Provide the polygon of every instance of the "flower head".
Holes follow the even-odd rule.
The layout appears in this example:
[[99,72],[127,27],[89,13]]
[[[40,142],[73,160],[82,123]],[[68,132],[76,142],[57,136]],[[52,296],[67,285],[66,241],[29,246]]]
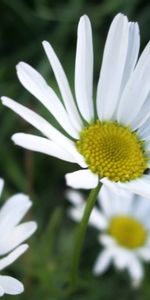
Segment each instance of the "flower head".
[[[21,244],[26,240],[36,231],[37,225],[35,221],[26,222],[19,224],[22,219],[27,212],[30,208],[32,204],[28,197],[23,194],[16,194],[8,199],[0,210],[0,256],[5,256],[0,259],[0,269],[1,271],[12,263],[28,249],[28,244]],[[19,294],[23,292],[24,288],[22,283],[16,279],[10,276],[0,275],[0,297],[6,294],[15,295]],[[2,191],[4,182],[0,178],[0,196]]]
[[60,100],[54,91],[37,71],[24,62],[20,62],[17,66],[17,74],[19,79],[23,86],[45,106],[55,118],[66,134],[61,132],[55,128],[43,118],[29,109],[6,97],[2,97],[2,102],[39,130],[40,130],[45,137],[22,133],[14,134],[12,138],[15,143],[25,148],[36,151],[48,154],[70,162],[79,164],[85,170],[80,170],[66,175],[67,184],[75,188],[83,188],[90,189],[96,186],[99,180],[108,185],[119,186],[137,193],[146,197],[150,198],[150,191],[149,187],[150,181],[149,169],[150,149],[149,121],[150,117],[150,99],[149,95],[150,89],[150,74],[149,70],[150,64],[150,44],[147,45],[138,60],[140,40],[138,24],[128,21],[127,17],[119,13],[114,19],[110,27],[106,41],[100,74],[97,87],[96,104],[96,113],[94,108],[93,91],[93,48],[91,24],[87,16],[82,16],[79,22],[75,66],[75,100],[73,97],[69,84],[62,66],[55,53],[52,47],[48,42],[44,41],[43,46],[56,78],[60,91],[62,99]]
[[[98,238],[99,242],[103,245],[103,249],[98,256],[94,265],[93,272],[97,275],[103,274],[107,270],[111,263],[119,270],[127,270],[131,278],[132,285],[136,287],[139,285],[144,275],[142,261],[146,262],[150,262],[150,222],[149,218],[150,210],[150,203],[144,198],[129,192],[123,191],[119,194],[114,193],[111,189],[106,186],[103,186],[98,197],[98,202],[99,206],[94,208],[90,217],[89,224],[95,227],[99,233]],[[85,206],[85,202],[83,198],[83,195],[75,191],[71,190],[67,192],[67,198],[73,205],[69,211],[69,216],[76,221],[80,221],[82,217]]]

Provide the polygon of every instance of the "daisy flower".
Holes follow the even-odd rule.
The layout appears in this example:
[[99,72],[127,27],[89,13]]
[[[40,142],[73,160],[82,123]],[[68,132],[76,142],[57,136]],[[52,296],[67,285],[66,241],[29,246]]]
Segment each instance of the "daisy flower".
[[[25,240],[29,238],[35,231],[37,227],[36,222],[32,221],[19,224],[19,223],[30,208],[32,204],[28,197],[23,194],[16,194],[8,199],[0,210],[0,256],[5,256],[0,259],[0,272],[5,268],[11,264],[19,257],[28,249],[28,244],[22,244]],[[8,276],[0,275],[0,297],[5,294],[16,295],[22,293],[24,290],[23,284],[15,278]],[[0,178],[0,195],[1,195],[4,183],[5,182]]]
[[82,16],[79,21],[75,65],[75,97],[73,97],[65,72],[52,47],[47,41],[42,42],[44,49],[53,71],[60,90],[61,100],[57,95],[53,89],[49,86],[41,75],[32,67],[26,63],[20,62],[17,66],[17,74],[22,85],[44,105],[55,118],[64,131],[60,131],[43,118],[36,113],[11,99],[6,97],[2,97],[3,104],[11,109],[40,131],[45,137],[38,136],[24,133],[18,133],[11,136],[14,143],[24,148],[43,153],[74,163],[76,163],[80,166],[80,170],[66,175],[67,184],[75,188],[79,188],[92,189],[97,185],[99,180],[107,185],[113,186],[114,189],[118,186],[144,196],[150,198],[150,177],[149,173],[150,139],[150,96],[150,44],[147,45],[138,60],[140,40],[138,24],[128,21],[127,17],[119,13],[114,19],[110,27],[106,41],[100,74],[97,87],[96,100],[96,109],[94,108],[93,91],[93,46],[91,25],[89,19],[86,15]]
[[[95,227],[99,232],[98,241],[103,245],[103,249],[98,256],[94,265],[93,271],[96,276],[104,273],[112,263],[118,270],[127,270],[130,276],[133,287],[138,287],[142,280],[144,275],[144,273],[142,261],[146,262],[150,262],[150,221],[149,217],[150,213],[150,203],[144,198],[138,195],[132,194],[134,193],[124,191],[119,195],[115,193],[109,188],[104,184],[98,196],[98,206],[93,209],[88,223]],[[82,195],[79,192],[71,190],[67,192],[67,198],[73,205],[69,211],[69,216],[76,221],[80,221],[82,217],[85,206],[85,202]]]

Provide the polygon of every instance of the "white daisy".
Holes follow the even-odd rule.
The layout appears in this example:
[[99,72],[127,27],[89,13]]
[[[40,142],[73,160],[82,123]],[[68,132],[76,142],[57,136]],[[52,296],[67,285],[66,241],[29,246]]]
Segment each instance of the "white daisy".
[[6,97],[2,97],[3,104],[11,109],[40,131],[45,137],[22,133],[14,134],[12,138],[15,143],[27,149],[44,153],[70,162],[79,164],[82,169],[66,175],[67,184],[75,188],[83,188],[90,189],[95,187],[100,179],[105,184],[122,187],[144,196],[150,198],[150,183],[149,166],[150,136],[149,131],[150,125],[150,99],[149,95],[150,91],[150,43],[146,46],[137,62],[140,42],[138,23],[129,22],[126,16],[119,14],[114,19],[109,30],[104,51],[103,59],[97,88],[96,105],[96,112],[95,114],[93,95],[93,49],[91,25],[87,16],[82,16],[79,22],[75,66],[75,100],[73,97],[69,84],[62,66],[55,53],[52,47],[48,42],[44,41],[43,46],[56,78],[62,98],[61,101],[54,91],[37,71],[24,62],[20,62],[17,66],[17,74],[19,79],[23,86],[43,104],[50,112],[61,126],[66,134],[61,132],[40,116],[31,110]]
[[[11,264],[28,249],[28,244],[21,244],[26,240],[36,231],[37,225],[35,221],[25,222],[19,225],[19,223],[30,208],[32,204],[28,197],[23,194],[16,194],[8,199],[0,210],[0,256],[5,256],[0,259],[0,271]],[[23,284],[15,278],[8,276],[0,275],[0,297],[5,294],[16,295],[22,293],[24,290]],[[4,183],[5,182],[0,178],[0,195],[1,195]]]
[[[95,263],[93,270],[96,276],[102,274],[107,270],[112,262],[116,268],[120,270],[128,270],[133,286],[137,287],[140,283],[144,275],[142,261],[146,262],[150,262],[150,221],[149,217],[150,213],[150,203],[144,198],[129,192],[124,191],[119,195],[115,193],[109,188],[107,186],[103,186],[99,194],[98,199],[99,207],[95,207],[92,211],[89,221],[90,224],[100,231],[98,239],[100,243],[105,247],[100,253]],[[78,192],[74,191],[67,191],[67,199],[73,204],[69,211],[69,216],[76,221],[80,221],[82,217],[85,205],[85,202],[82,195]]]

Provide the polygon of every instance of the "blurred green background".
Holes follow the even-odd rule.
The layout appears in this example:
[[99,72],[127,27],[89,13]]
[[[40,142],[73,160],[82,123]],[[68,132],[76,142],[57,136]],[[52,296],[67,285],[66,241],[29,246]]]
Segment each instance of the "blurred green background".
[[[11,194],[21,191],[30,194],[33,201],[32,213],[29,214],[29,219],[36,219],[39,226],[37,233],[29,242],[30,248],[27,253],[5,271],[5,274],[13,275],[24,282],[26,291],[15,299],[28,299],[61,300],[65,299],[74,300],[105,300],[113,299],[117,300],[132,299],[142,300],[150,299],[150,266],[145,267],[146,274],[142,287],[136,291],[131,290],[129,279],[126,273],[117,273],[112,267],[104,276],[95,278],[91,270],[96,257],[100,249],[97,240],[97,232],[89,228],[87,234],[81,262],[81,269],[78,289],[74,294],[67,296],[66,287],[76,225],[67,217],[66,211],[69,205],[65,198],[65,187],[64,174],[77,169],[77,166],[37,153],[31,153],[13,145],[10,139],[12,134],[19,131],[28,132],[36,131],[16,115],[1,105],[0,110],[1,127],[0,132],[0,176],[4,178],[6,183],[1,203]],[[76,31],[79,18],[82,14],[88,14],[92,22],[95,57],[94,81],[96,86],[102,54],[107,32],[111,21],[116,13],[121,12],[127,14],[130,20],[139,22],[141,34],[141,50],[145,46],[150,37],[150,0],[107,0],[103,1],[91,0],[7,0],[0,0],[0,7],[1,22],[0,31],[0,94],[9,96],[30,107],[53,122],[52,118],[30,94],[21,86],[16,77],[15,66],[21,60],[28,62],[41,72],[53,88],[58,92],[56,82],[41,45],[41,41],[45,39],[51,42],[64,66],[72,87],[73,87],[75,50],[76,46]],[[9,299],[11,295],[4,298]]]

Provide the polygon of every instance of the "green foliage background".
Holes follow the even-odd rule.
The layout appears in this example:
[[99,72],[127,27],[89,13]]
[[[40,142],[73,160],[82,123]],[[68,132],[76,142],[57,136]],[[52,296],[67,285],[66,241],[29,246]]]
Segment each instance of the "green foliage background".
[[[7,180],[1,203],[10,195],[19,191],[29,193],[33,201],[33,208],[28,218],[37,220],[39,228],[36,234],[30,241],[30,248],[27,253],[5,271],[6,274],[14,275],[25,283],[25,293],[15,298],[19,300],[28,299],[61,300],[65,299],[74,300],[107,300],[111,299],[120,300],[131,299],[143,300],[150,299],[150,267],[146,266],[146,274],[143,284],[139,290],[133,291],[126,273],[118,273],[112,268],[102,277],[95,278],[92,274],[93,263],[100,249],[97,240],[97,232],[89,228],[87,234],[81,262],[81,271],[77,291],[71,295],[67,294],[68,273],[73,246],[74,236],[76,226],[67,216],[67,209],[69,205],[65,198],[65,188],[64,173],[78,169],[77,167],[42,154],[29,152],[13,145],[10,139],[12,134],[19,131],[34,132],[34,129],[6,108],[1,105],[0,110],[0,176]],[[30,107],[44,116],[49,120],[55,122],[52,118],[30,94],[21,86],[16,77],[15,66],[21,60],[28,62],[41,72],[53,88],[58,92],[57,85],[40,42],[45,39],[51,42],[63,63],[73,89],[74,64],[76,41],[76,31],[79,18],[82,14],[88,14],[92,22],[95,54],[95,87],[97,82],[104,44],[110,22],[116,13],[122,12],[128,15],[129,19],[139,22],[142,40],[141,50],[150,39],[150,2],[145,0],[107,0],[103,1],[92,0],[0,0],[1,19],[0,34],[0,94],[9,96]],[[11,295],[4,298],[9,299]]]

